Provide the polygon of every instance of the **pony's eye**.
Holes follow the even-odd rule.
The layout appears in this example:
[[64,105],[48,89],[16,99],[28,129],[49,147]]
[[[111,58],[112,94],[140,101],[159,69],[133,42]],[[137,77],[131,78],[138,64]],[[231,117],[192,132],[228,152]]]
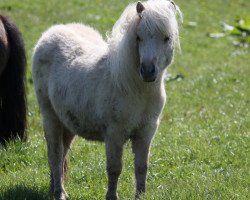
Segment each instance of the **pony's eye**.
[[164,38],[164,42],[168,42],[170,39],[170,37],[169,36],[165,36]]
[[139,42],[142,41],[140,37],[137,35],[136,39],[138,43]]

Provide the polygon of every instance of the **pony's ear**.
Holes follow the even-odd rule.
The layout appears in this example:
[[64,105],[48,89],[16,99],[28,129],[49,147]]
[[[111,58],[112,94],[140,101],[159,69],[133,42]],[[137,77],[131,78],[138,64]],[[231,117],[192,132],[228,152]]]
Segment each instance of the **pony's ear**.
[[141,14],[144,9],[145,11],[145,8],[143,4],[139,1],[138,2],[136,6],[136,9],[138,14]]
[[170,0],[171,6],[175,13],[176,13],[177,9],[177,7],[174,1]]

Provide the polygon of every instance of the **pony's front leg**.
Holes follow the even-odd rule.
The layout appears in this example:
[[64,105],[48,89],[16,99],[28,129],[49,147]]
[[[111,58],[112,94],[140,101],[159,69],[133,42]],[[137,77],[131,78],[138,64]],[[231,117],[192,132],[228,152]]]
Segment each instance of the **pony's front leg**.
[[122,168],[122,160],[123,144],[122,144],[118,142],[113,138],[107,138],[105,141],[106,148],[107,164],[108,184],[108,190],[106,195],[106,199],[109,200],[116,200],[118,199],[117,190],[118,179],[120,174],[121,174]]
[[135,158],[134,157],[135,174],[136,182],[136,186],[135,199],[139,198],[140,194],[145,192],[146,190],[146,180],[148,165],[148,157],[152,138],[157,128],[157,125],[154,126],[146,127],[143,129],[133,137],[132,142],[132,147]]

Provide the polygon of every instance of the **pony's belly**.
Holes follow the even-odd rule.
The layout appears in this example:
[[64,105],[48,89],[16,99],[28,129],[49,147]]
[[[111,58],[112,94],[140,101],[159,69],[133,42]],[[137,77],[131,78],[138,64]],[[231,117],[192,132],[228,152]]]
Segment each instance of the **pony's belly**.
[[105,126],[95,123],[93,125],[93,121],[86,118],[79,120],[79,118],[71,112],[67,111],[66,116],[64,119],[66,119],[65,124],[72,133],[84,138],[88,140],[99,141],[104,141],[104,137],[103,135],[105,131]]
[[87,140],[94,141],[100,141],[100,142],[104,141],[103,133],[93,130],[93,131],[85,129],[86,130],[82,129],[80,133],[77,133],[78,136],[82,137]]
[[81,125],[78,127],[77,128],[73,125],[72,129],[74,134],[78,135],[78,136],[82,137],[87,140],[96,141],[104,141],[104,135],[105,129],[103,128],[101,128],[97,125],[94,126],[90,124],[83,124],[85,125]]

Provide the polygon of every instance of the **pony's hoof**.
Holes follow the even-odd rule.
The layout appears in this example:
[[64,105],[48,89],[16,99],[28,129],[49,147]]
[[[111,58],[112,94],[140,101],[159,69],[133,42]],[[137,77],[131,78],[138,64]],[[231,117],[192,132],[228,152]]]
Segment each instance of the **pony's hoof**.
[[107,193],[106,196],[106,200],[119,200],[118,195],[116,194],[111,194]]
[[134,198],[135,197],[134,199],[136,200],[139,200],[141,195],[144,194],[145,194],[145,190],[141,191],[140,189],[140,191],[136,191],[135,194]]
[[134,198],[135,200],[139,200],[140,198],[140,193],[138,193],[136,192],[134,196]]
[[69,198],[69,197],[66,192],[55,192],[54,195],[54,199],[57,200],[68,200]]

